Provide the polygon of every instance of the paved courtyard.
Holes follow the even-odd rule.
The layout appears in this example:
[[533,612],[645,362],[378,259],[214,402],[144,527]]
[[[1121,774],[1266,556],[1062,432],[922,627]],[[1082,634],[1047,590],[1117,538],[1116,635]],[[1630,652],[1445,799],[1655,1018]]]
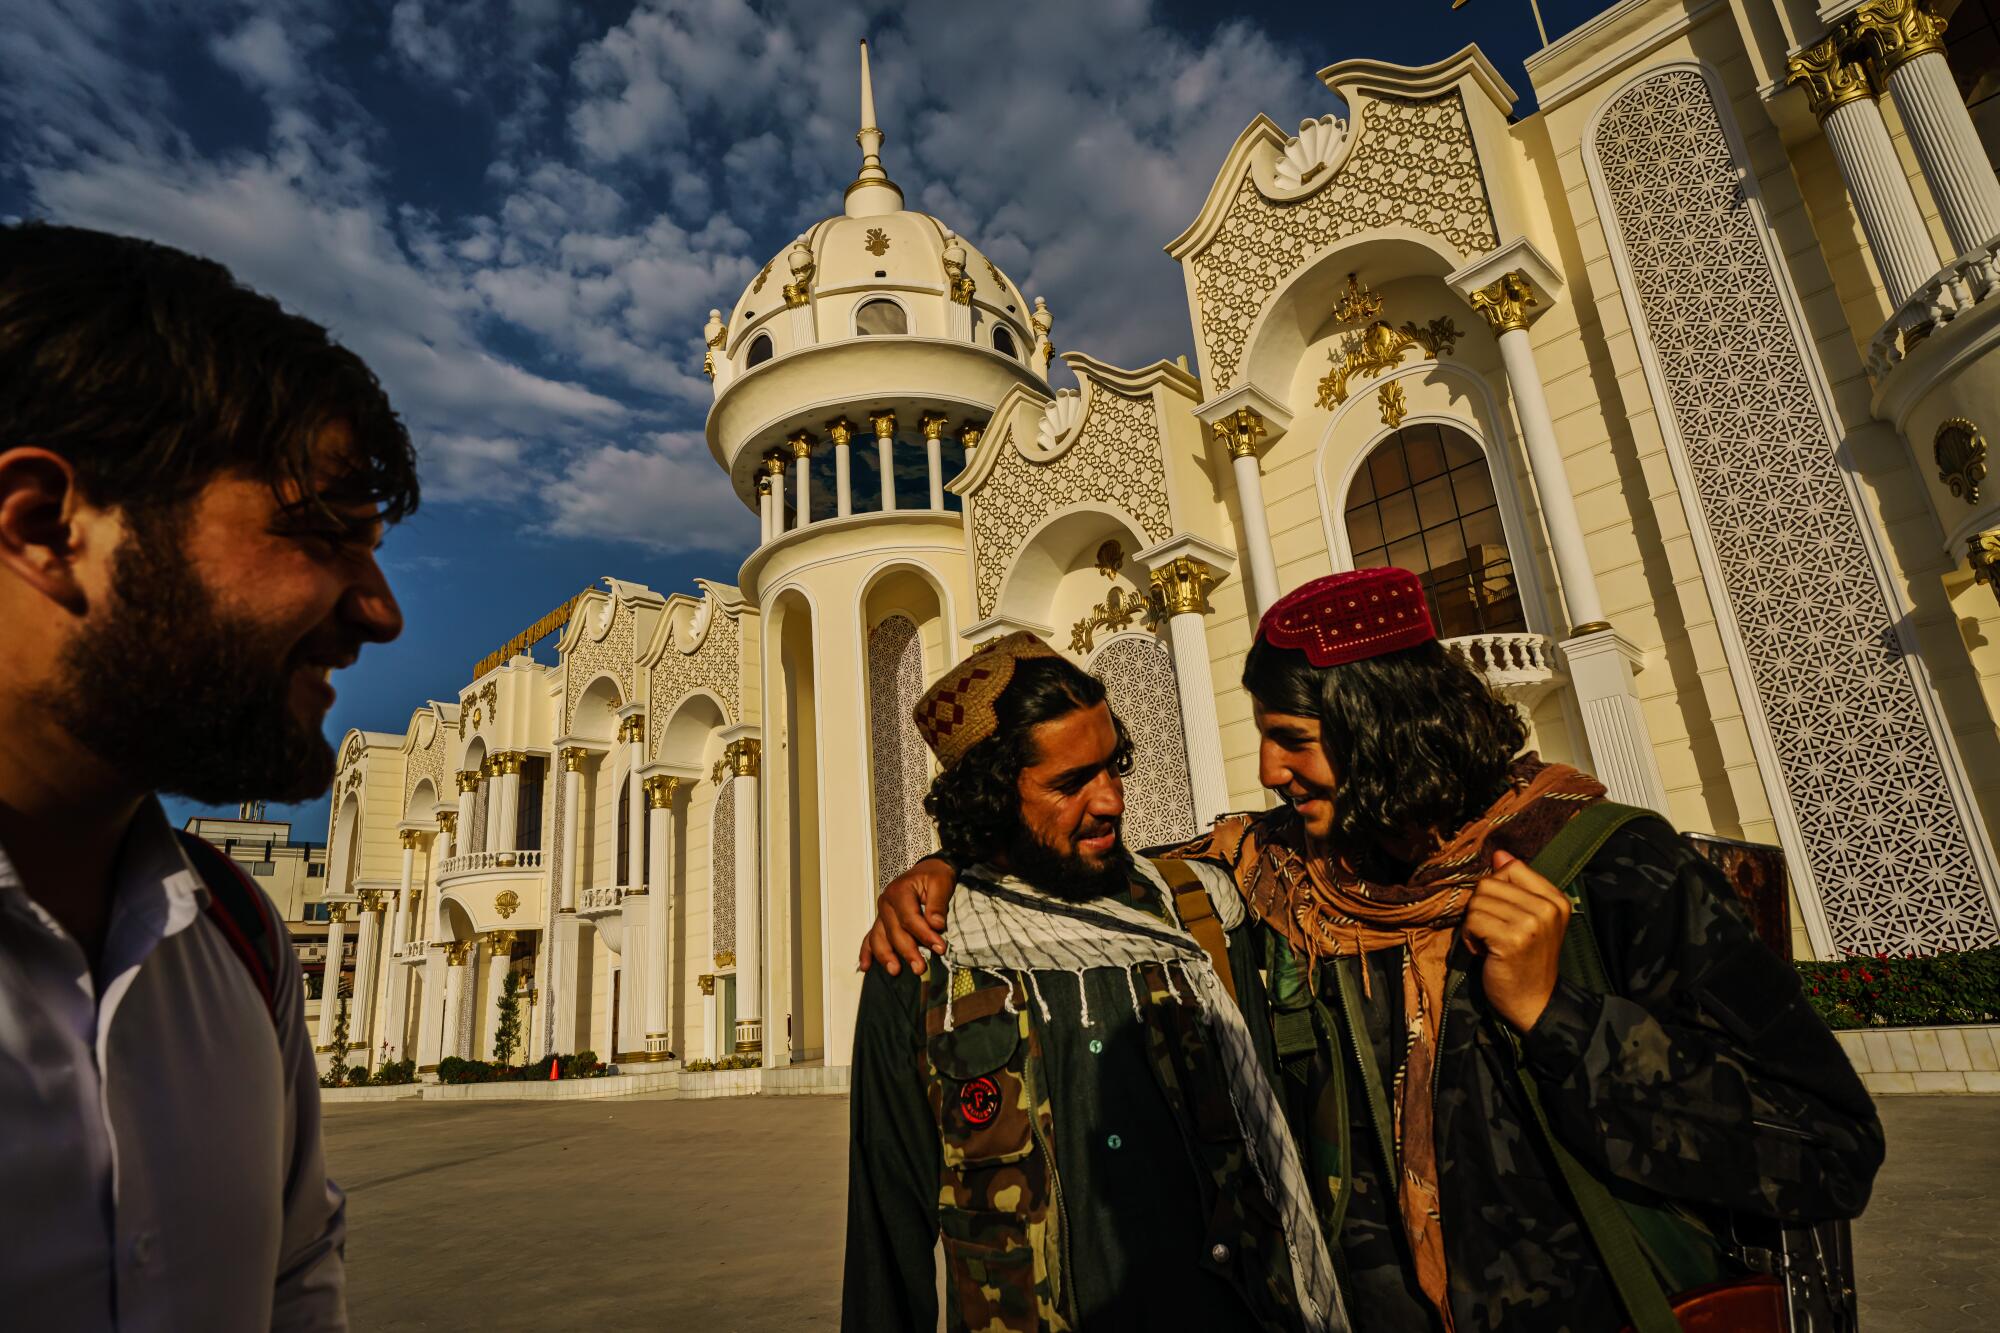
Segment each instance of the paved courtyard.
[[[836,1324],[845,1195],[846,1097],[684,1101],[346,1104],[326,1110],[330,1168],[349,1193],[350,1309],[355,1329],[699,1329],[701,1333],[786,1333]],[[1891,1149],[1870,1212],[1855,1228],[1863,1297],[1863,1327],[1871,1333],[1932,1333],[1993,1328],[2000,1288],[1994,1265],[2000,1221],[2000,1098],[1896,1098],[1881,1101]]]

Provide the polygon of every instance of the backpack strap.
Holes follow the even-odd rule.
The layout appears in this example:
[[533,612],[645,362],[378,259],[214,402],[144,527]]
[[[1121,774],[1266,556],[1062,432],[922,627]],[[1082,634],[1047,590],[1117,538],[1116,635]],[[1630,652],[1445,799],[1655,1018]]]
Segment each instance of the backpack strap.
[[274,953],[279,931],[271,917],[265,896],[228,856],[201,837],[181,830],[178,834],[184,852],[208,891],[206,914],[235,953],[259,991],[275,1027],[277,1023],[276,980],[280,963]]
[[1190,864],[1185,860],[1170,858],[1148,858],[1173,895],[1175,909],[1183,925],[1207,954],[1218,978],[1233,1002],[1238,998],[1229,953],[1227,936],[1206,889]]
[[[1509,1031],[1521,1087],[1540,1133],[1558,1166],[1635,1333],[1677,1333],[1681,1329],[1660,1276],[1646,1256],[1643,1240],[1631,1219],[1602,1180],[1570,1153],[1555,1133],[1543,1107],[1535,1079],[1526,1067],[1519,1038]],[[1593,995],[1614,993],[1575,881],[1584,867],[1616,831],[1639,818],[1656,817],[1651,811],[1601,800],[1582,808],[1529,865],[1564,891],[1574,907],[1561,947],[1561,977]]]

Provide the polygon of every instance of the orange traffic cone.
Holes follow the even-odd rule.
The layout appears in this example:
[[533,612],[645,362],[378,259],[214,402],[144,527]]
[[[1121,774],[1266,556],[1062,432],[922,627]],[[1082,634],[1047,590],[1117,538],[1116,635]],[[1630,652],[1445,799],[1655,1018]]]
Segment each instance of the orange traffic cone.
[[550,1081],[558,1081],[560,1078],[560,1070],[559,1057],[552,1056],[549,1077]]

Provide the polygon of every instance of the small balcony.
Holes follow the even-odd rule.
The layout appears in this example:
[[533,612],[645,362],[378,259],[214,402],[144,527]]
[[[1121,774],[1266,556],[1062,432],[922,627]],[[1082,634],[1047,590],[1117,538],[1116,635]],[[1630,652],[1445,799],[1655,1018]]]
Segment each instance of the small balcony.
[[578,908],[578,916],[588,920],[596,920],[622,911],[622,902],[628,891],[625,885],[609,885],[584,889],[581,893]]
[[1442,640],[1446,649],[1487,680],[1499,695],[1529,712],[1566,679],[1556,645],[1549,636],[1525,632],[1499,632],[1463,636]]
[[471,853],[444,859],[439,866],[440,883],[459,875],[505,870],[541,870],[544,865],[544,852],[537,850],[514,850]]
[[430,942],[426,939],[415,939],[398,946],[395,950],[393,956],[398,963],[410,965],[420,964],[425,961]]
[[543,851],[523,849],[469,853],[444,859],[438,867],[437,886],[441,899],[456,902],[466,911],[475,932],[508,929],[540,929],[548,896],[546,856]]

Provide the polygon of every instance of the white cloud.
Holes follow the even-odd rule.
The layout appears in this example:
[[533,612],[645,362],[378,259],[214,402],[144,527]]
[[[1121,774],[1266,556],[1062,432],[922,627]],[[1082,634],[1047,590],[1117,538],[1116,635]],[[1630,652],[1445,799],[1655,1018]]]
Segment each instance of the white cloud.
[[547,488],[552,527],[558,531],[624,539],[664,550],[742,550],[754,543],[756,519],[709,457],[702,436],[696,432],[662,432],[640,448],[606,446],[579,454],[561,479]]
[[278,20],[268,15],[258,15],[250,18],[227,36],[218,35],[210,40],[209,49],[218,63],[235,73],[253,88],[279,95],[290,95],[302,89],[306,81],[291,40]]

